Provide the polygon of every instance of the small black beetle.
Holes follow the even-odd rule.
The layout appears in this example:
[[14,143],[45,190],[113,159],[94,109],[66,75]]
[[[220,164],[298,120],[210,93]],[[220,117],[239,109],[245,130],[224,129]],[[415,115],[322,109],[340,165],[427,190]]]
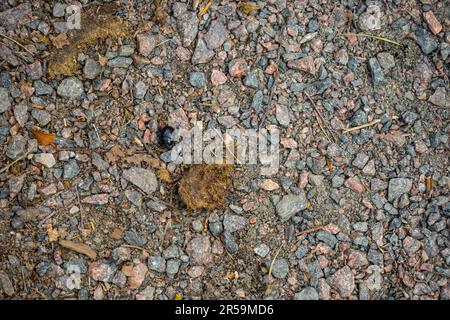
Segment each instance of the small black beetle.
[[173,127],[167,126],[160,130],[159,138],[160,142],[160,145],[165,148],[170,148],[175,144],[174,137],[174,133],[175,129]]

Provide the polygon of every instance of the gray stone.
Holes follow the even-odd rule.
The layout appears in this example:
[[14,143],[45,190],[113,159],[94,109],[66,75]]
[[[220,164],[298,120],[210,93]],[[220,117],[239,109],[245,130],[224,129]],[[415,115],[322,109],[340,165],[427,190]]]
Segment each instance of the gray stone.
[[6,111],[11,107],[12,103],[12,99],[9,94],[9,90],[3,87],[0,87],[0,114]]
[[14,115],[16,119],[16,120],[21,127],[25,127],[24,126],[28,120],[29,115],[28,114],[28,105],[26,101],[23,101],[17,105],[13,108]]
[[17,134],[12,137],[6,149],[6,156],[13,160],[17,159],[17,158],[25,153],[26,149],[27,141],[25,137],[19,134]]
[[37,121],[41,127],[46,126],[51,120],[51,115],[47,111],[38,109],[32,109],[31,116]]
[[318,231],[316,235],[316,238],[320,241],[324,242],[325,243],[332,248],[333,248],[337,245],[338,241],[336,237],[332,234],[326,231]]
[[78,78],[74,77],[70,77],[63,80],[58,87],[57,90],[58,95],[66,99],[70,100],[80,98],[84,93],[83,83]]
[[238,230],[245,228],[247,225],[247,221],[244,217],[236,215],[226,213],[224,216],[223,220],[223,224],[225,231],[232,233]]
[[52,153],[40,153],[39,154],[35,154],[34,159],[37,162],[41,164],[42,164],[48,168],[49,168],[53,167],[56,163],[56,161]]
[[165,272],[166,268],[166,260],[161,256],[150,256],[148,259],[148,268],[153,271],[155,271],[161,273]]
[[373,82],[375,84],[383,83],[385,80],[384,73],[382,68],[377,59],[377,58],[372,57],[374,58],[370,58],[368,62],[369,70],[370,71]]
[[226,231],[221,234],[221,240],[223,244],[224,244],[226,248],[230,253],[234,253],[238,251],[238,247],[239,248],[235,238],[230,232],[229,232]]
[[142,195],[139,191],[133,190],[125,190],[125,195],[129,201],[139,208],[141,208],[142,204]]
[[218,48],[222,46],[224,42],[228,40],[229,36],[228,34],[228,30],[226,28],[223,24],[223,23],[216,19],[211,24],[209,29],[207,33],[205,34],[204,39],[208,47],[208,48],[213,50]]
[[124,232],[124,239],[128,244],[140,247],[144,246],[148,241],[146,238],[141,236],[134,231],[133,230],[129,230]]
[[276,118],[280,125],[287,127],[289,125],[290,121],[289,109],[287,106],[280,104],[279,103],[276,107]]
[[210,221],[209,224],[209,229],[212,235],[215,237],[219,236],[223,231],[223,226],[221,222],[219,221]]
[[301,259],[307,254],[308,250],[308,246],[302,244],[300,245],[299,245],[295,253],[295,256],[299,259]]
[[117,57],[108,61],[107,65],[110,67],[117,68],[127,68],[131,65],[133,61],[132,59],[127,57],[123,57],[119,56],[120,57]]
[[167,274],[172,275],[174,275],[178,273],[180,265],[181,265],[181,261],[178,259],[171,259],[167,261],[166,270]]
[[245,86],[255,89],[258,89],[259,87],[259,82],[258,75],[256,71],[252,71],[254,72],[250,72],[244,79],[243,82]]
[[417,43],[420,47],[423,53],[427,55],[429,54],[438,48],[439,42],[436,40],[434,38],[431,34],[424,29],[420,28],[418,28],[415,32],[415,39]]
[[388,52],[381,52],[377,54],[377,59],[383,68],[383,69],[387,70],[392,69],[395,65],[395,60],[393,56]]
[[15,294],[15,290],[13,285],[10,279],[6,273],[2,271],[0,271],[0,288],[6,295],[11,297]]
[[177,21],[177,29],[182,39],[183,46],[188,47],[197,36],[199,19],[198,21],[197,14],[191,11],[186,11]]
[[307,201],[304,193],[301,191],[299,195],[293,194],[286,195],[276,204],[276,211],[278,215],[282,221],[286,221],[299,212],[305,209]]
[[64,169],[63,178],[67,180],[71,179],[77,176],[80,170],[80,169],[76,160],[75,159],[71,159],[71,160],[64,164]]
[[266,257],[270,250],[270,248],[264,243],[257,245],[254,249],[255,254],[263,258]]
[[284,279],[287,275],[289,271],[289,265],[288,260],[284,258],[279,258],[281,259],[276,259],[273,264],[272,271],[272,275],[276,278],[280,279]]
[[262,91],[261,90],[257,90],[259,91],[256,91],[253,97],[251,106],[255,111],[259,113],[260,112],[263,110],[263,100],[264,96]]
[[394,178],[389,181],[388,194],[388,200],[391,202],[396,199],[400,197],[403,194],[407,193],[411,190],[412,186],[412,181],[411,179],[403,178]]
[[189,78],[189,82],[193,87],[198,88],[203,88],[207,86],[207,81],[205,73],[201,72],[191,72]]
[[[50,95],[53,93],[54,89],[49,85],[45,83],[40,80],[36,80],[33,85],[35,89],[35,96]],[[0,89],[1,91],[1,87]]]
[[209,49],[202,38],[199,38],[191,60],[192,64],[196,65],[197,64],[202,64],[206,63],[210,61],[214,55],[214,51]]
[[101,68],[100,64],[96,61],[92,59],[87,59],[85,62],[83,70],[83,76],[88,79],[94,79],[100,74]]
[[377,30],[381,29],[381,20],[382,14],[381,10],[379,6],[374,4],[370,4],[367,8],[365,12],[360,15],[358,21],[359,27],[364,31],[370,31]]
[[294,296],[294,300],[319,300],[319,295],[316,289],[312,287],[305,287],[305,288],[300,291],[300,292],[295,294]]
[[148,194],[150,194],[156,191],[158,184],[155,175],[153,171],[154,170],[135,167],[123,171],[123,177],[128,181],[132,183]]
[[44,277],[48,270],[50,266],[50,263],[46,261],[43,261],[36,265],[35,269],[38,274],[40,277]]
[[147,86],[143,81],[139,81],[135,83],[134,87],[134,91],[133,93],[135,98],[138,99],[143,99],[145,95],[147,92]]
[[53,11],[53,16],[56,17],[64,17],[65,14],[66,4],[65,4],[58,2],[54,4]]

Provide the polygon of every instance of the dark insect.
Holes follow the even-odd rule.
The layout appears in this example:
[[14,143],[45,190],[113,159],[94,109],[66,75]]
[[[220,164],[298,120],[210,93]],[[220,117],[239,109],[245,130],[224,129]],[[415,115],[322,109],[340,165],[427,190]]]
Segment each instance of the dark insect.
[[174,133],[175,129],[173,127],[167,126],[162,129],[161,129],[159,137],[160,143],[161,146],[165,148],[171,148],[174,144],[175,142],[174,137]]

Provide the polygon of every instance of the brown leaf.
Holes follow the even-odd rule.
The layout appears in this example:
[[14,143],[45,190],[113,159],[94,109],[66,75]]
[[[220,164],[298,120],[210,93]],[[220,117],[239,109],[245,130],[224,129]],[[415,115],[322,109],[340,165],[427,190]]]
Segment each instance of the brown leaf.
[[159,168],[160,166],[160,162],[159,160],[148,155],[142,154],[144,155],[135,155],[124,158],[125,161],[131,164],[137,165],[141,165],[142,161],[143,162],[154,168]]
[[66,33],[60,33],[59,35],[55,37],[51,37],[52,45],[58,49],[60,49],[64,47],[64,46],[69,44],[68,40],[67,35]]
[[37,139],[38,143],[41,145],[45,146],[50,144],[55,140],[56,136],[55,134],[49,134],[34,128],[32,128],[31,131],[35,139]]
[[59,233],[58,233],[57,229],[53,229],[51,225],[48,225],[47,229],[47,233],[49,238],[49,241],[52,242],[57,241],[59,237]]
[[87,245],[82,243],[76,243],[71,241],[65,240],[60,240],[59,244],[63,247],[88,256],[90,259],[95,260],[97,256],[96,252],[91,248]]
[[105,156],[108,162],[113,163],[114,163],[123,158],[124,156],[125,158],[125,154],[122,150],[120,146],[121,145],[114,145],[109,151],[105,153]]
[[98,54],[98,61],[101,66],[105,66],[107,64],[108,60],[109,59],[105,56]]

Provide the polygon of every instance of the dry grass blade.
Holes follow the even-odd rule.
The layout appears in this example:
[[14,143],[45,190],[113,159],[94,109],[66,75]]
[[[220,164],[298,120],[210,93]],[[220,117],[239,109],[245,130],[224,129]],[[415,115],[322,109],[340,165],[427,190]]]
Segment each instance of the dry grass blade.
[[[315,103],[309,95],[305,92],[305,94],[312,104],[317,116],[321,119],[320,120],[316,118],[320,128],[325,135],[329,142],[333,142],[331,141],[333,140],[335,143],[337,139],[334,133],[334,132],[327,123],[319,111],[316,104]],[[323,127],[321,123],[322,123],[326,126],[327,130]],[[332,139],[330,137],[329,135],[331,135]]]
[[210,7],[214,2],[216,0],[209,0],[203,9],[200,11],[199,16],[200,17],[201,17],[205,14],[206,14]]
[[[349,128],[343,131],[343,133],[347,133],[355,131],[368,127],[372,126],[381,122],[381,119],[376,119],[366,124],[354,127]],[[392,116],[392,120],[397,120],[398,118],[398,116]]]
[[283,247],[283,245],[281,245],[278,249],[274,256],[274,257],[271,262],[268,273],[269,282],[267,288],[265,292],[266,295],[268,295],[271,293],[272,289],[271,280],[270,282],[272,275],[271,276],[274,263],[278,256],[280,252]]
[[0,33],[0,36],[15,43],[17,45],[29,53],[33,56],[35,55],[28,49],[17,41],[10,37],[6,35]]
[[16,163],[22,160],[28,156],[29,152],[26,153],[15,160],[0,170],[0,174],[6,171],[12,166]]
[[404,47],[404,45],[400,43],[390,39],[384,37],[373,35],[362,33],[357,34],[355,33],[345,33],[344,36],[351,36],[349,35],[364,37],[372,38],[378,40],[388,43],[396,45],[402,47]]

